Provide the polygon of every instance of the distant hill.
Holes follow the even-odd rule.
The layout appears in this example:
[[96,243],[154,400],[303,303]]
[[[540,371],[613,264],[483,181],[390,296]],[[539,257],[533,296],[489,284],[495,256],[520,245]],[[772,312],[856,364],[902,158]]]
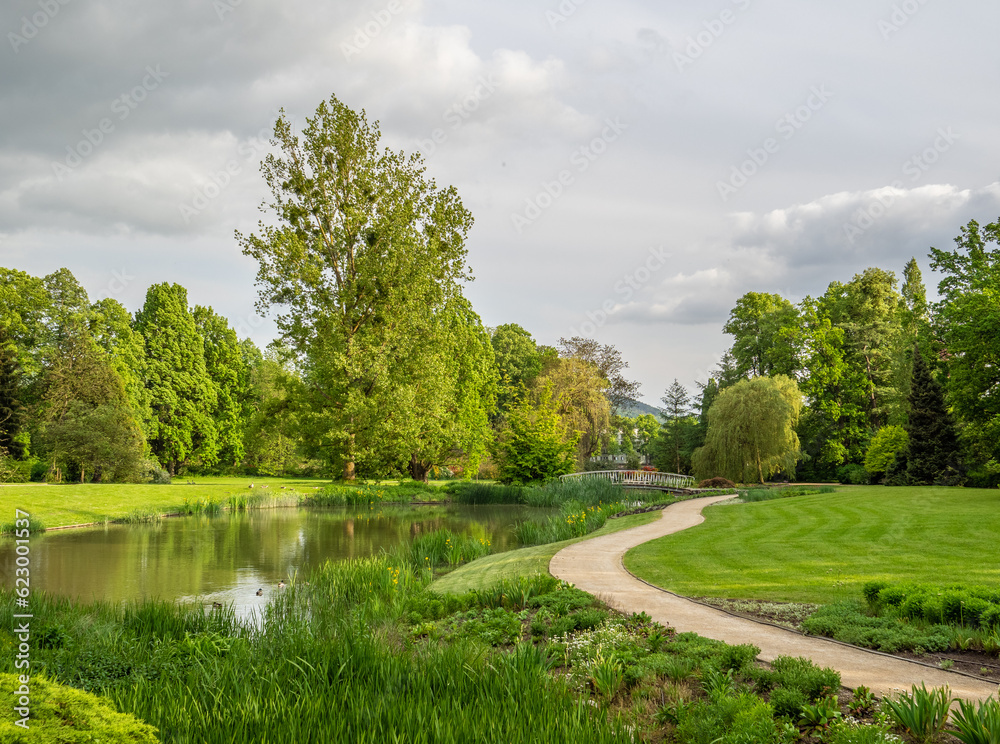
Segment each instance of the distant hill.
[[664,417],[658,408],[637,400],[633,405],[625,407],[621,410],[621,415],[629,417],[634,417],[643,414],[652,414],[658,421],[662,422]]

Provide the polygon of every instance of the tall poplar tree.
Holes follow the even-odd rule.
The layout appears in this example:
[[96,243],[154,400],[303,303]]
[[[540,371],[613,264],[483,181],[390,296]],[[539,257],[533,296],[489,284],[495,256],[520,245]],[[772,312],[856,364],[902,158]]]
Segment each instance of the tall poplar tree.
[[358,461],[378,461],[385,445],[404,450],[395,421],[405,416],[422,417],[430,407],[416,396],[398,394],[408,384],[405,373],[429,346],[437,345],[435,317],[460,290],[460,283],[471,278],[467,269],[465,239],[473,220],[453,187],[439,188],[426,174],[420,156],[381,150],[379,128],[332,96],[307,121],[300,137],[282,112],[275,125],[273,143],[278,151],[266,157],[261,169],[273,198],[262,207],[275,217],[275,225],[260,224],[259,235],[236,235],[245,254],[258,260],[259,307],[265,312],[275,307],[282,342],[293,352],[302,377],[311,441],[347,481],[354,478]]
[[215,387],[206,369],[203,340],[188,307],[186,288],[176,284],[162,283],[151,286],[147,291],[145,303],[136,316],[136,328],[146,340],[147,354],[147,380],[153,417],[150,428],[149,441],[152,451],[173,476],[178,468],[197,455],[206,466],[218,462],[218,444],[216,427],[211,415],[217,404]]
[[249,376],[245,367],[244,352],[238,337],[226,319],[214,312],[213,308],[196,305],[191,313],[196,327],[203,341],[205,369],[213,384],[216,395],[216,405],[210,412],[215,426],[219,461],[231,466],[239,465],[245,456],[244,437],[248,415],[244,410],[244,403]]

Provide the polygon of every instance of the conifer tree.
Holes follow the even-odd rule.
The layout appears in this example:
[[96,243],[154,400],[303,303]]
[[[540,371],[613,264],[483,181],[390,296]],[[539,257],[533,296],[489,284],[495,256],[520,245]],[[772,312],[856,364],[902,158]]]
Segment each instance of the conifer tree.
[[954,421],[946,405],[941,387],[933,377],[922,355],[914,351],[913,374],[909,398],[909,421],[906,429],[909,439],[907,454],[907,480],[910,485],[928,485],[938,483],[947,483],[958,476],[959,451],[958,440]]

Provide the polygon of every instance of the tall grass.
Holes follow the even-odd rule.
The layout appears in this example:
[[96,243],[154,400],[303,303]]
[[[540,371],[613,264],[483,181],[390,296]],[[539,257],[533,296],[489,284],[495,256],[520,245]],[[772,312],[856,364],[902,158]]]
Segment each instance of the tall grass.
[[470,481],[456,483],[448,488],[454,503],[475,505],[510,504],[524,504],[524,494],[527,489],[522,486],[494,484],[488,484]]
[[480,529],[478,534],[457,534],[445,528],[433,532],[417,536],[402,553],[412,566],[431,569],[442,565],[455,566],[491,554],[491,542],[486,535],[484,530]]
[[[276,596],[257,625],[240,625],[228,609],[208,611],[156,601],[119,607],[108,603],[83,605],[33,594],[38,645],[33,648],[32,669],[56,680],[95,691],[119,708],[157,727],[160,740],[167,743],[292,742],[490,742],[535,741],[612,743],[633,740],[620,724],[577,699],[564,681],[547,678],[545,655],[533,650],[504,654],[467,639],[415,647],[404,639],[398,620],[407,600],[427,584],[425,574],[389,556],[329,564]],[[0,623],[11,628],[14,594],[0,592]],[[12,671],[13,655],[4,655],[0,668]]]
[[530,506],[541,507],[557,507],[569,502],[573,502],[585,506],[622,501],[623,489],[606,480],[600,479],[574,478],[566,480],[554,481],[527,489],[524,495],[524,503]]
[[407,504],[413,500],[413,490],[399,487],[362,486],[360,487],[331,485],[308,495],[302,500],[302,504],[308,506],[369,506],[385,504]]
[[599,504],[592,506],[587,506],[579,502],[567,501],[560,506],[560,514],[549,518],[542,522],[524,521],[514,527],[514,534],[523,546],[539,545],[583,536],[603,527],[609,516],[627,510],[632,504],[618,501],[608,504]]

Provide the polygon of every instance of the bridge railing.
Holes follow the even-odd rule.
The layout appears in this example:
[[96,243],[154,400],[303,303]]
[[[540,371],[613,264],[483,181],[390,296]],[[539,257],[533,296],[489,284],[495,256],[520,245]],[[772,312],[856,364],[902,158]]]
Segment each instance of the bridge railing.
[[590,471],[565,475],[560,477],[561,480],[574,479],[603,479],[619,485],[652,488],[692,488],[695,482],[693,476],[670,473],[638,470],[607,470],[605,471]]

